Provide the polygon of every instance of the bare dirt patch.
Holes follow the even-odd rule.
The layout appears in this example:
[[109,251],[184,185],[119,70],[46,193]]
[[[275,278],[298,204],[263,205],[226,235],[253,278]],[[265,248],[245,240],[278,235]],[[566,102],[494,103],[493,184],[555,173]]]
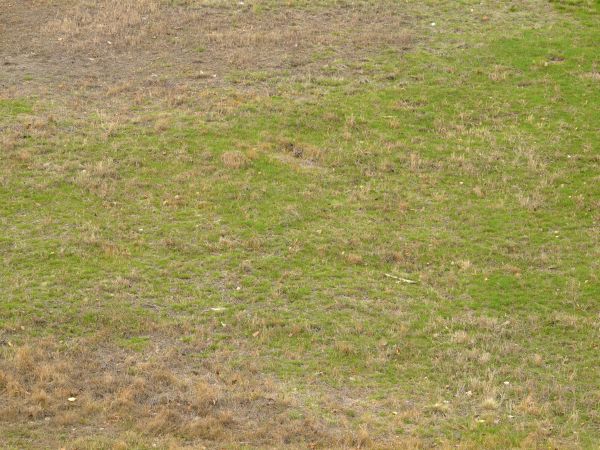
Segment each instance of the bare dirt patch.
[[77,106],[89,106],[90,99],[106,108],[111,98],[143,95],[149,99],[173,95],[173,91],[190,97],[209,86],[222,86],[231,82],[230,75],[241,72],[270,77],[278,73],[300,79],[325,73],[353,70],[346,62],[359,60],[375,50],[390,48],[399,52],[410,48],[414,39],[407,16],[400,7],[351,5],[297,8],[292,7],[262,8],[260,2],[248,5],[189,2],[178,6],[146,0],[135,0],[99,2],[47,1],[28,0],[23,2],[5,1],[0,19],[0,52],[5,73],[0,80],[0,93],[7,96],[40,95],[53,98],[68,95],[86,99]]

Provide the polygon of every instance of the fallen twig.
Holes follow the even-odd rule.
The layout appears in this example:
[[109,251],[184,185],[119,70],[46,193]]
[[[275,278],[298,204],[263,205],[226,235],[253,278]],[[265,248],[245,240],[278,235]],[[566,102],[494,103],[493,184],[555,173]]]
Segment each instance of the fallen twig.
[[399,282],[401,282],[409,284],[415,284],[418,282],[413,280],[412,280],[395,276],[390,274],[385,273],[384,275],[387,277],[397,280]]

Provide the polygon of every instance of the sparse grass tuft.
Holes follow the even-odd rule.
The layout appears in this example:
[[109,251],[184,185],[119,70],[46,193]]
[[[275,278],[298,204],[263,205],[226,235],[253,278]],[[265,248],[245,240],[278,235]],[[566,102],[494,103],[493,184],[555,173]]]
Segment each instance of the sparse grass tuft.
[[238,151],[227,151],[222,154],[221,159],[225,167],[232,169],[240,169],[248,167],[250,161],[242,152]]

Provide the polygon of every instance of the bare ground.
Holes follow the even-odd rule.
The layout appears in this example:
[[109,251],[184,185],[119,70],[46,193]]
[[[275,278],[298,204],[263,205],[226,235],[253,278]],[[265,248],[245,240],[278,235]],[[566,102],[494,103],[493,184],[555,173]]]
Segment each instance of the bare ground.
[[[309,79],[331,71],[330,64],[338,59],[359,59],[374,49],[390,48],[400,52],[410,48],[415,38],[411,30],[409,16],[399,8],[390,10],[387,6],[341,6],[334,8],[281,8],[258,10],[249,6],[231,7],[203,2],[177,7],[141,0],[97,2],[41,1],[28,0],[21,2],[4,2],[3,10],[9,12],[0,16],[0,53],[5,73],[0,85],[5,96],[15,96],[24,93],[58,99],[71,98],[72,105],[107,108],[113,101],[127,105],[136,100],[168,98],[183,101],[211,87],[221,87],[232,83],[228,75],[239,72],[263,72],[274,78],[283,73],[288,82]],[[334,72],[352,71],[352,67],[336,67]]]

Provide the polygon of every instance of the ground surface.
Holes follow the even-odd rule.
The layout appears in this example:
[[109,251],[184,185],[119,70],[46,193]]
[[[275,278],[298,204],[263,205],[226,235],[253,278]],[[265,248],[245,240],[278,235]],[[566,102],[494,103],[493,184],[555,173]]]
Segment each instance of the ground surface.
[[377,1],[41,0],[0,0],[0,445],[4,448],[368,448],[597,448],[600,444],[600,7],[592,0],[456,1]]

